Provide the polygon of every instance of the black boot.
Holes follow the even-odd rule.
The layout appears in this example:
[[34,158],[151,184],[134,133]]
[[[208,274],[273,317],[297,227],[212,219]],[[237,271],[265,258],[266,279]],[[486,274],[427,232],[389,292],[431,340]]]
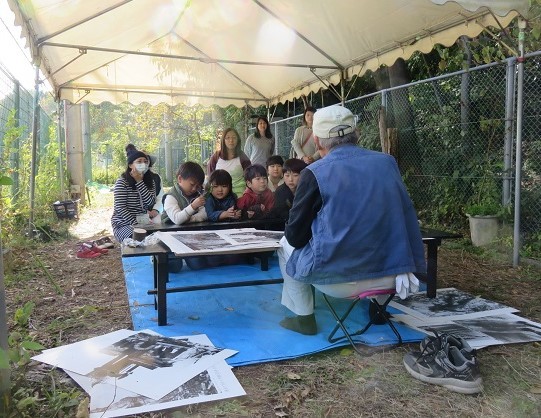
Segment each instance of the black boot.
[[313,335],[317,334],[317,326],[314,313],[309,315],[300,315],[293,317],[287,317],[281,321],[280,320],[280,325],[285,328],[305,335]]

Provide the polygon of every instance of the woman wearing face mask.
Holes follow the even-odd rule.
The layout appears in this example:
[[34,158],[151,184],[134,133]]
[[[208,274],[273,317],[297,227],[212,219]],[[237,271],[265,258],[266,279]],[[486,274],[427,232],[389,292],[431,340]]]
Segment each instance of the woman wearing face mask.
[[149,170],[149,161],[148,156],[144,153],[128,146],[126,147],[127,155],[127,169],[116,182],[114,188],[114,210],[111,220],[114,236],[120,243],[126,238],[131,237],[133,233],[133,225],[138,222],[150,223],[150,214],[155,203],[156,197],[155,185],[152,174]]

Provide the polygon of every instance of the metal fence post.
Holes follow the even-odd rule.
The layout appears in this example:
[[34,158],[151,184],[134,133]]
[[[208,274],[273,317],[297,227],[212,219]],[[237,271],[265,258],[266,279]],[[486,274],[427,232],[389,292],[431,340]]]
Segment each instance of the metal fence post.
[[37,172],[37,157],[38,135],[38,128],[40,111],[39,104],[39,87],[40,83],[39,74],[39,64],[35,63],[35,85],[33,113],[32,136],[31,170],[30,181],[30,190],[29,197],[30,203],[29,226],[29,230],[28,232],[31,239],[33,237],[34,223],[35,189],[35,180]]
[[[11,165],[13,169],[13,183],[11,187],[12,195],[14,199],[18,199],[19,195],[19,159],[20,139],[20,135],[18,135],[13,145],[11,155]],[[20,83],[15,79],[13,88],[14,100],[14,122],[15,128],[19,128],[20,124]]]
[[516,163],[515,194],[514,223],[513,248],[513,266],[516,267],[519,265],[520,257],[520,214],[521,192],[522,164],[522,138],[523,116],[523,99],[524,77],[524,42],[526,23],[525,19],[519,19],[519,52],[518,65],[517,88],[517,127],[516,150]]
[[503,163],[504,163],[502,191],[502,204],[507,205],[511,203],[511,197],[512,161],[513,138],[514,112],[515,84],[516,63],[514,59],[508,61],[506,72],[506,88],[505,123],[505,132],[504,155]]

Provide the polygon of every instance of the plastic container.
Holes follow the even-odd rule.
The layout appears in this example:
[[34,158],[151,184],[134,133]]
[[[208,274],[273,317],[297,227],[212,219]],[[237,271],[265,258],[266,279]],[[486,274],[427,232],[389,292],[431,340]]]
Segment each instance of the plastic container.
[[78,204],[79,200],[68,200],[66,201],[57,201],[53,203],[53,208],[59,220],[60,219],[78,219]]

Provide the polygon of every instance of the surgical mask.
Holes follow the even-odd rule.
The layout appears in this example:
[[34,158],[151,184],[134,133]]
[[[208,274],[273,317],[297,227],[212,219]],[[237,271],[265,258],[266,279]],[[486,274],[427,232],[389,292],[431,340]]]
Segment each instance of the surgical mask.
[[148,171],[148,164],[144,163],[135,163],[135,168],[139,173],[144,174]]

